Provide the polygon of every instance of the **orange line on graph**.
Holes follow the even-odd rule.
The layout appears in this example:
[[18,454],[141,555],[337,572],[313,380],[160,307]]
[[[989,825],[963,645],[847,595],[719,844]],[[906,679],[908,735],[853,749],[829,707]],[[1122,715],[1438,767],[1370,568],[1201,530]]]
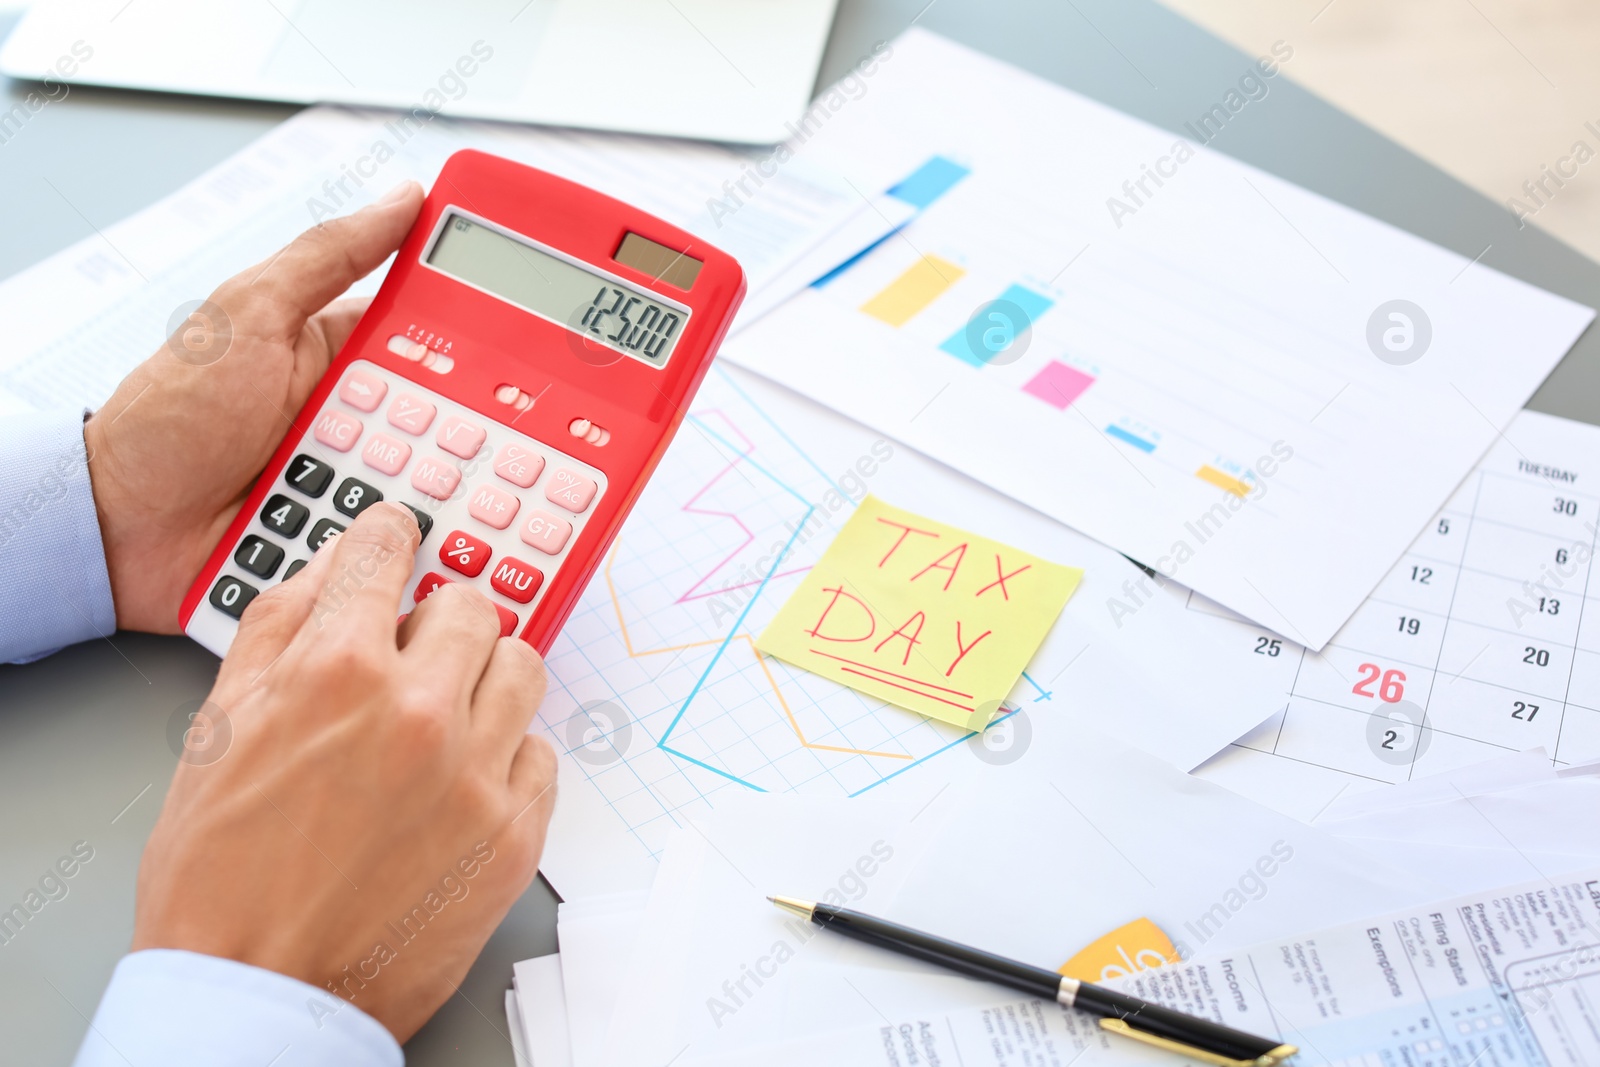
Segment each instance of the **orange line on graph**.
[[[911,754],[842,747],[810,742],[805,736],[766,661],[756,647],[754,638],[748,632],[733,635],[747,644],[753,657],[760,666],[791,727],[802,747],[817,750],[895,759],[912,760]],[[619,536],[604,567],[604,576],[626,649],[630,659],[722,644],[724,639],[714,639],[658,648],[636,649],[632,642],[617,591],[611,575],[611,569],[621,545]]]

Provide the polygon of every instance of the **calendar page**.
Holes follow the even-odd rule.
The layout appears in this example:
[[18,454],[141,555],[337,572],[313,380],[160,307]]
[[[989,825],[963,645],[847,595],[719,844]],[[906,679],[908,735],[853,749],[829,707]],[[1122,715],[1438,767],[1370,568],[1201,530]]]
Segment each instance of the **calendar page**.
[[[1259,693],[1263,682],[1288,696],[1276,714],[1197,772],[1304,818],[1338,793],[1440,772],[1507,753],[1542,747],[1556,765],[1600,760],[1600,584],[1592,580],[1600,504],[1600,428],[1524,410],[1320,655],[1272,636],[1198,595],[1190,594],[1188,609],[1214,615],[1240,630],[1231,671]],[[1362,519],[1351,515],[1343,538],[1361,538]]]

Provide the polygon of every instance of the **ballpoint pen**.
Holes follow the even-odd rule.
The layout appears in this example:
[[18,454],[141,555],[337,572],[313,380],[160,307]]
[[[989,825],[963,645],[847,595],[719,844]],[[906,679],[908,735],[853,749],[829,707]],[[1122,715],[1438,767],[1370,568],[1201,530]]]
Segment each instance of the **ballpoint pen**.
[[1098,1017],[1101,1029],[1220,1067],[1274,1067],[1298,1052],[1296,1046],[1250,1034],[1042,968],[1019,962],[848,909],[781,896],[768,896],[773,904],[824,928],[891,951],[941,965],[968,976],[1004,985]]

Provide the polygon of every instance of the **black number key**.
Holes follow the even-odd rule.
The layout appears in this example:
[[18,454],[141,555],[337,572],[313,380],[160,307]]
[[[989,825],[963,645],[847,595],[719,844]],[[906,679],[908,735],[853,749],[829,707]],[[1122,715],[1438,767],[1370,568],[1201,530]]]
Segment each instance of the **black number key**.
[[318,549],[333,535],[344,531],[346,527],[330,519],[323,518],[314,524],[307,538],[307,544],[314,551]]
[[285,472],[286,481],[291,487],[313,498],[322,497],[334,475],[334,469],[329,465],[304,454],[298,454],[290,462]]
[[337,510],[352,517],[357,516],[369,506],[384,499],[381,491],[352,477],[342,481],[335,492],[334,503]]
[[426,540],[433,524],[433,518],[424,511],[409,504],[405,505],[413,512],[419,527],[419,543]]
[[235,619],[239,618],[249,604],[258,594],[258,589],[232,576],[224,576],[215,585],[209,596],[209,600],[212,605]]
[[285,554],[282,548],[256,535],[250,535],[243,539],[235,553],[234,560],[241,567],[262,578],[270,578],[277,570],[283,559]]
[[304,506],[295,502],[282,494],[275,494],[269,498],[260,516],[262,523],[271,531],[287,538],[292,538],[298,535],[309,515],[309,510]]
[[291,562],[285,571],[284,576],[284,581],[287,581],[305,567],[309,561],[304,559]]

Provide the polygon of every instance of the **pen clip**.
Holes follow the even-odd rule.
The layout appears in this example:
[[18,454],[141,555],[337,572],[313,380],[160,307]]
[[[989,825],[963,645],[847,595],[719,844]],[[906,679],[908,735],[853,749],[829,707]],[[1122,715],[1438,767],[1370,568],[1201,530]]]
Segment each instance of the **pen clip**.
[[1297,1047],[1292,1045],[1281,1045],[1256,1059],[1248,1060],[1233,1059],[1176,1041],[1151,1034],[1134,1028],[1121,1018],[1101,1017],[1098,1021],[1099,1026],[1103,1029],[1155,1047],[1220,1067],[1273,1067],[1297,1053]]

